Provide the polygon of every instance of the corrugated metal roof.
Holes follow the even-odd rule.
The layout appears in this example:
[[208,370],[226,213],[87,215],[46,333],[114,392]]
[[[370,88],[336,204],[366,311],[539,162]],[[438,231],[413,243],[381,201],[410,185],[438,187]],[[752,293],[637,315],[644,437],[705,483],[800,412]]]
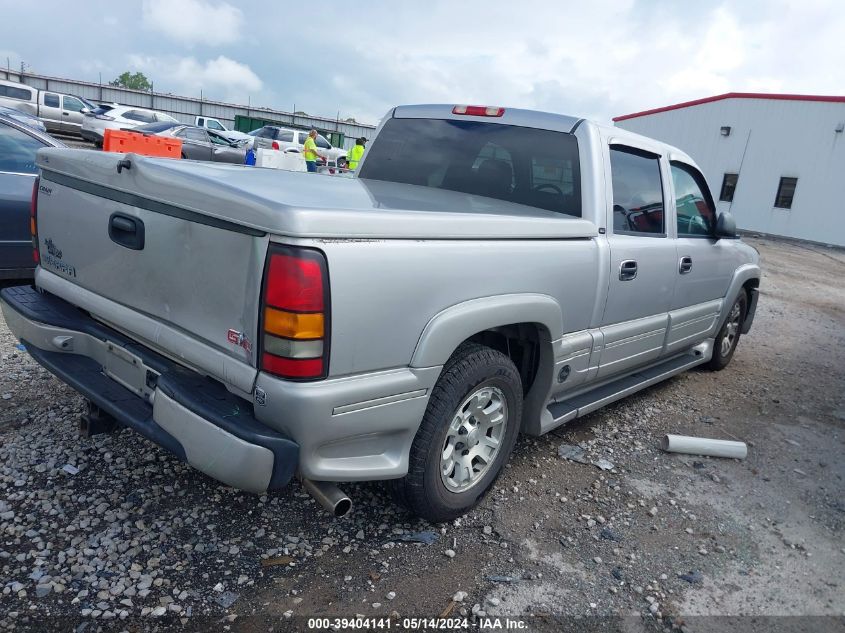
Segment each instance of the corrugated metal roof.
[[832,102],[845,102],[845,96],[804,95],[792,94],[743,93],[732,92],[720,95],[689,101],[667,106],[619,116],[613,118],[613,122],[679,109],[732,98],[745,99],[784,100],[801,101]]

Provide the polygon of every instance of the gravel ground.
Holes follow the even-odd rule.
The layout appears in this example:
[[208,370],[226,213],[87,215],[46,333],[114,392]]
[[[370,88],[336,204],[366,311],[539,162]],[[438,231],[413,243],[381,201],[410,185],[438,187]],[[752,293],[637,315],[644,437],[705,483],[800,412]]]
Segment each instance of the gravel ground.
[[[664,630],[676,626],[692,631],[734,630],[737,622],[701,616],[838,616],[814,620],[810,630],[841,630],[845,613],[845,500],[843,496],[845,401],[845,252],[779,241],[749,239],[761,252],[765,271],[755,328],[741,342],[730,368],[722,372],[691,371],[541,438],[522,438],[503,476],[479,508],[452,524],[433,527],[392,504],[378,484],[347,485],[356,508],[345,520],[330,519],[296,483],[284,491],[260,497],[225,488],[128,430],[87,439],[78,437],[76,426],[83,399],[32,361],[0,322],[0,630],[33,630],[307,630],[306,616],[467,616],[471,623],[485,616],[518,616],[533,630],[561,630],[575,622],[580,630]],[[749,457],[742,461],[665,454],[657,446],[665,432],[747,441]],[[559,445],[580,445],[588,464],[559,458]],[[420,533],[436,540],[430,544],[403,541]],[[593,465],[602,458],[613,465],[608,471]],[[758,630],[774,630],[773,620]]]

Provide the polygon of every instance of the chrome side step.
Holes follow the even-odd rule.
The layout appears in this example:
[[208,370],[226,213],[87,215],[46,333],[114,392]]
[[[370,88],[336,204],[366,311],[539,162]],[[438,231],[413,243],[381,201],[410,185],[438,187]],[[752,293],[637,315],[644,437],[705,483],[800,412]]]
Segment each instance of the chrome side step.
[[665,360],[631,374],[617,378],[559,402],[552,403],[547,406],[551,419],[541,429],[541,433],[547,432],[565,423],[594,411],[602,407],[710,360],[713,352],[713,339],[708,340],[695,346],[682,355]]

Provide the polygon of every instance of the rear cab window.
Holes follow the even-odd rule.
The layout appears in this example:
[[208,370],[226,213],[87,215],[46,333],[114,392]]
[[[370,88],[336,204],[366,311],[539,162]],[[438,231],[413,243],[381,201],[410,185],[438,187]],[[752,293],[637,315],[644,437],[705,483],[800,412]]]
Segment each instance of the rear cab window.
[[504,124],[462,120],[393,118],[387,121],[379,133],[378,142],[373,144],[359,174],[361,178],[418,185],[484,196],[581,218],[580,166],[577,140],[573,134]]

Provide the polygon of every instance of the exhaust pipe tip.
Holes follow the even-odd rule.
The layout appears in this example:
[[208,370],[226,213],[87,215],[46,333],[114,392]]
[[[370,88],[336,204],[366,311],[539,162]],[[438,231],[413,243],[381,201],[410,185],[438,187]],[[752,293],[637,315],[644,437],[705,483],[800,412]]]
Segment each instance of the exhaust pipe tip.
[[302,478],[302,484],[306,491],[326,510],[331,513],[337,518],[341,518],[350,512],[352,505],[351,499],[334,484],[330,482],[316,481]]
[[341,518],[347,514],[348,514],[352,507],[352,502],[348,497],[344,497],[335,504],[333,509],[333,513],[336,518]]

